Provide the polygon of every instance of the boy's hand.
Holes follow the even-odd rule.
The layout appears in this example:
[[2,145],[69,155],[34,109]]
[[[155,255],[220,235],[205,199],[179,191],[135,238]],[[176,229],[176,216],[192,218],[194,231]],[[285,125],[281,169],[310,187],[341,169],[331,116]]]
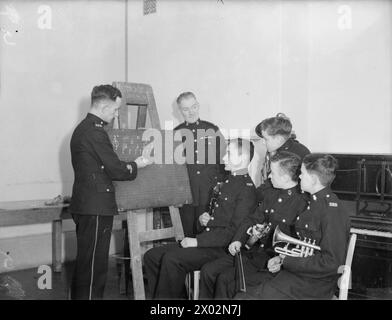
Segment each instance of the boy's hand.
[[232,242],[229,246],[228,249],[230,253],[230,254],[234,256],[237,252],[239,252],[242,245],[240,241],[236,241]]

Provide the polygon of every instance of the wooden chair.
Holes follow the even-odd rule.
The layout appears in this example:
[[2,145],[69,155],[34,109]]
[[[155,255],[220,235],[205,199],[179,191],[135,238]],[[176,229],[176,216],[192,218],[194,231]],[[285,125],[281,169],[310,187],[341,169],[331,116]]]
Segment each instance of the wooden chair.
[[350,237],[347,252],[345,264],[343,267],[343,271],[342,275],[339,279],[338,281],[339,289],[339,297],[334,296],[333,299],[336,300],[347,300],[348,296],[348,290],[350,289],[351,279],[351,273],[352,275],[351,268],[352,262],[355,248],[357,236],[357,234],[353,233],[352,233]]
[[[200,274],[200,270],[196,270],[196,271],[188,273],[186,277],[186,286],[188,294],[188,299],[191,300],[198,300],[199,298],[199,288]],[[193,284],[192,281],[192,274],[193,276]]]
[[137,211],[128,211],[127,216],[128,232],[130,251],[133,288],[135,300],[145,300],[145,291],[143,279],[142,264],[142,257],[140,243],[142,242],[174,238],[178,240],[184,239],[184,235],[180,217],[178,208],[171,206],[169,209],[172,223],[172,227],[167,228],[143,231],[138,230]]

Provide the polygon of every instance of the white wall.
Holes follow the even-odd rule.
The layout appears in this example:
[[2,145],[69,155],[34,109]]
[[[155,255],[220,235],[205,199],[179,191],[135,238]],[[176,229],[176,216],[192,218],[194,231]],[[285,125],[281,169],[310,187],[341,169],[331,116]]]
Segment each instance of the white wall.
[[[310,40],[309,55],[309,94],[308,117],[309,146],[315,151],[351,153],[392,153],[392,148],[392,101],[391,96],[392,88],[391,84],[392,68],[391,50],[392,42],[392,1],[341,1],[337,3],[320,1],[311,3],[310,7],[309,36]],[[337,21],[333,19],[337,14],[339,6],[344,4],[350,7],[352,19],[352,29],[339,28]]]
[[[129,5],[129,67],[128,71],[129,81],[144,82],[151,84],[154,90],[162,123],[179,115],[172,111],[174,99],[181,91],[192,90],[197,94],[202,105],[201,116],[214,122],[226,129],[251,128],[265,117],[274,115],[278,111],[286,112],[291,118],[299,140],[309,146],[311,150],[327,152],[386,153],[392,151],[391,78],[391,2],[386,0],[358,1],[228,1],[174,1],[158,1],[157,14],[142,16],[141,1],[131,1]],[[351,13],[352,29],[342,28],[348,6]],[[182,119],[176,117],[175,124]]]
[[0,38],[0,65],[1,69],[0,106],[2,111],[0,142],[1,147],[0,160],[0,201],[22,200],[52,198],[59,194],[70,194],[73,178],[73,173],[70,161],[69,140],[74,127],[87,113],[89,106],[89,96],[94,84],[109,83],[115,80],[125,80],[125,1],[47,1],[52,10],[52,29],[39,29],[38,22],[41,15],[37,13],[42,1],[1,1],[0,10],[5,11],[8,6],[13,6],[21,20],[14,24],[8,17],[1,15],[1,27],[13,31],[14,36],[10,40],[16,45],[8,45]]
[[[54,198],[57,194],[70,195],[73,179],[73,173],[70,161],[69,143],[72,132],[77,123],[85,116],[89,108],[89,95],[94,85],[116,81],[124,81],[126,77],[125,62],[125,1],[29,1],[0,1],[0,12],[5,13],[9,6],[15,14],[11,18],[0,14],[0,24],[3,30],[12,31],[12,36],[6,39],[15,45],[5,43],[1,32],[0,43],[0,108],[1,112],[0,135],[0,201],[5,201]],[[0,252],[9,252],[14,262],[15,269],[51,262],[51,224],[46,224],[0,228]],[[70,259],[74,257],[75,249],[74,242],[75,238],[73,221],[64,221],[65,252],[63,258]],[[42,4],[49,5],[52,11],[52,29],[40,29],[37,24],[41,16],[37,11]],[[0,255],[0,272],[4,271]],[[111,253],[119,249],[112,246]]]

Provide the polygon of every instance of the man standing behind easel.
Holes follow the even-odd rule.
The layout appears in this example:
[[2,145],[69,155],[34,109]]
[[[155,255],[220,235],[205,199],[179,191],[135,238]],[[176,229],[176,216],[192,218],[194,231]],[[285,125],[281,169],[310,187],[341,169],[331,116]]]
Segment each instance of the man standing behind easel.
[[181,130],[186,153],[187,165],[193,199],[193,203],[183,205],[180,209],[180,214],[185,237],[194,237],[197,232],[197,224],[199,216],[208,210],[209,199],[212,190],[224,172],[224,166],[221,160],[225,152],[226,146],[225,140],[218,127],[210,122],[200,120],[199,115],[199,104],[193,92],[184,92],[179,95],[176,101],[180,111],[185,121],[176,127],[174,130]]
[[147,166],[151,162],[142,156],[129,163],[120,161],[114,150],[104,126],[111,122],[118,114],[118,110],[121,105],[121,92],[116,88],[110,85],[101,85],[93,88],[91,95],[91,108],[85,119],[74,130],[71,140],[71,149],[72,163],[75,175],[70,211],[76,225],[77,247],[76,265],[71,287],[71,299],[102,299],[104,290],[108,266],[108,257],[113,221],[113,216],[117,214],[117,208],[112,180],[134,180],[137,175],[137,169]]

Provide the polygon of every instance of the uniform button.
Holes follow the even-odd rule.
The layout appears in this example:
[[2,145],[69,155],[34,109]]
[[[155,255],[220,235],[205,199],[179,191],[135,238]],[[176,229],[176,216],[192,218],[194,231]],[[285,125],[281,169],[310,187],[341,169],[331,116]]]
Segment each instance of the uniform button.
[[196,163],[199,164],[199,161],[197,159]]
[[325,196],[328,198],[331,196],[328,194]]
[[197,139],[194,139],[194,142],[197,142]]
[[198,174],[200,174],[200,171],[195,172]]
[[226,180],[225,183],[228,183],[229,181],[230,180]]
[[263,248],[264,246],[264,244],[261,244],[260,247]]
[[219,204],[214,205],[217,207],[219,207]]
[[225,197],[225,201],[226,200],[229,198]]
[[211,217],[211,220],[214,220],[214,217]]
[[305,228],[308,228],[308,224],[307,225],[306,223]]
[[270,212],[273,213],[274,211],[274,209],[271,209]]
[[111,189],[106,189],[107,192],[111,191],[109,190]]
[[192,132],[195,132],[195,129],[193,129]]
[[310,206],[309,207],[308,205],[307,210],[310,210]]
[[301,234],[298,232],[295,233],[299,236]]
[[101,169],[104,169],[104,165],[103,166],[102,164]]
[[207,232],[211,230],[210,229],[208,226],[206,229]]
[[265,213],[268,213],[268,210],[265,210]]
[[195,150],[195,153],[198,153],[198,150]]
[[282,199],[280,198],[278,198],[278,202],[282,202]]
[[221,192],[219,192],[219,195],[221,195]]
[[284,219],[281,221],[284,223],[287,221]]
[[315,195],[313,195],[313,199],[316,200],[317,200],[317,196]]
[[300,219],[298,215],[297,220],[299,220]]

